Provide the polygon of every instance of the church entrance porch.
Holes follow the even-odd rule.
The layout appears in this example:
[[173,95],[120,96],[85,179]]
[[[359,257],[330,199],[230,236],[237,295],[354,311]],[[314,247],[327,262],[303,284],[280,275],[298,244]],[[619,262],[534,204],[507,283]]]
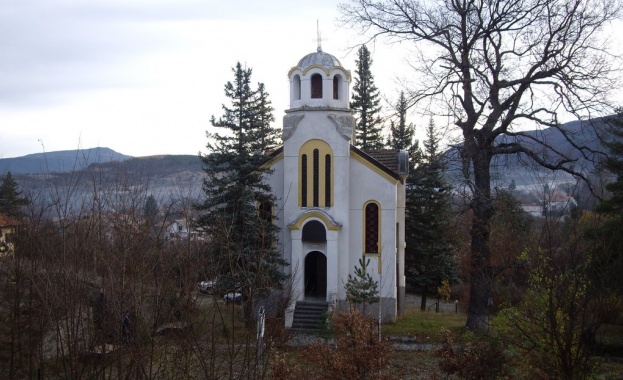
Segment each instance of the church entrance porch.
[[305,285],[305,297],[309,297],[326,299],[327,283],[327,259],[325,255],[318,251],[312,251],[306,255],[304,267]]

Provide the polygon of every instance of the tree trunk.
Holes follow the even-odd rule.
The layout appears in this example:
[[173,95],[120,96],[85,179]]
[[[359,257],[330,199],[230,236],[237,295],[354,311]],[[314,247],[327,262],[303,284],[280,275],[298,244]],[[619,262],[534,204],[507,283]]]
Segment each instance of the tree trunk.
[[421,297],[421,303],[420,308],[421,306],[421,311],[425,311],[426,310],[427,292],[427,288],[425,287],[422,288]]
[[472,207],[473,213],[472,219],[471,236],[470,297],[466,327],[471,330],[482,332],[487,332],[489,325],[489,317],[491,302],[493,273],[491,267],[491,254],[489,250],[490,224],[494,211],[491,197],[490,184],[490,167],[491,155],[489,149],[476,148],[476,153],[471,156],[474,169],[474,198]]

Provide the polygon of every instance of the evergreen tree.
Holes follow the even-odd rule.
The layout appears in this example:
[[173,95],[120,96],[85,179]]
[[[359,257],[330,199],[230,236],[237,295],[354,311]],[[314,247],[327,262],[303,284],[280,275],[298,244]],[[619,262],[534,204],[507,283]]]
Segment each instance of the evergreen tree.
[[271,123],[274,121],[273,110],[271,102],[269,99],[269,95],[266,91],[263,83],[259,83],[257,91],[257,112],[256,131],[258,138],[257,144],[257,149],[262,150],[266,153],[271,151],[276,148],[278,139],[280,135],[280,130],[271,127]]
[[407,125],[406,116],[408,105],[403,91],[401,92],[395,108],[398,121],[390,120],[390,133],[387,144],[391,149],[400,150],[405,150],[408,152],[410,161],[410,169],[412,169],[414,164],[420,160],[419,156],[421,152],[419,148],[419,142],[414,140],[415,134],[415,126],[411,123]]
[[211,238],[215,248],[214,256],[220,283],[228,287],[227,292],[239,286],[245,299],[244,312],[247,326],[252,326],[255,299],[264,292],[280,286],[284,278],[281,269],[286,263],[275,246],[277,228],[272,222],[272,211],[273,197],[270,187],[264,180],[270,169],[266,165],[270,159],[269,150],[276,146],[276,132],[270,126],[273,110],[263,85],[259,83],[258,90],[251,89],[251,70],[238,63],[234,69],[234,80],[225,84],[225,93],[232,106],[223,105],[223,115],[218,120],[213,116],[210,122],[214,128],[223,130],[223,133],[207,133],[208,139],[207,147],[209,154],[202,156],[207,177],[202,186],[207,199],[196,208],[204,212],[199,221]]
[[374,78],[371,72],[372,59],[369,51],[365,45],[362,45],[358,51],[358,58],[356,61],[356,76],[352,99],[350,106],[354,112],[356,120],[356,144],[362,151],[383,149],[382,132],[382,123],[379,115],[381,110],[379,92],[374,83]]
[[604,291],[613,291],[619,294],[623,293],[623,281],[620,274],[623,269],[623,229],[623,110],[619,109],[616,116],[608,119],[609,129],[612,137],[607,143],[609,150],[609,155],[605,163],[605,168],[614,175],[615,180],[607,184],[606,188],[610,193],[609,197],[601,201],[596,210],[604,217],[604,221],[598,230],[590,234],[597,243],[594,259],[595,276]]
[[347,299],[351,304],[361,304],[363,308],[363,312],[365,313],[366,305],[377,302],[379,293],[378,288],[378,283],[366,272],[370,261],[363,258],[359,258],[359,266],[354,267],[355,275],[349,274],[345,287]]
[[145,204],[143,208],[143,213],[145,228],[149,236],[153,238],[157,238],[158,236],[159,229],[156,225],[158,221],[159,211],[157,202],[154,196],[150,194],[147,198]]
[[616,117],[613,117],[608,120],[609,124],[609,128],[612,138],[607,144],[610,152],[605,164],[606,169],[615,176],[616,180],[606,185],[606,189],[612,194],[609,198],[602,201],[598,208],[601,213],[616,216],[623,218],[623,110],[619,110]]
[[421,290],[422,299],[421,308],[425,310],[427,297],[431,291],[435,291],[441,284],[444,279],[452,283],[458,282],[458,275],[455,260],[455,240],[452,233],[452,212],[450,206],[450,189],[443,179],[445,167],[439,151],[439,139],[435,134],[433,121],[430,120],[427,130],[427,138],[424,143],[424,151],[421,159],[416,168],[411,171],[407,182],[406,217],[406,236],[405,271],[408,284]]
[[22,207],[28,204],[28,200],[20,195],[23,193],[19,190],[19,186],[17,182],[13,177],[9,170],[3,178],[0,187],[0,214],[2,214],[16,218],[20,218],[23,217],[23,212]]
[[154,196],[150,194],[147,198],[145,203],[143,212],[145,220],[152,223],[152,224],[155,222],[158,215],[158,205],[156,200]]

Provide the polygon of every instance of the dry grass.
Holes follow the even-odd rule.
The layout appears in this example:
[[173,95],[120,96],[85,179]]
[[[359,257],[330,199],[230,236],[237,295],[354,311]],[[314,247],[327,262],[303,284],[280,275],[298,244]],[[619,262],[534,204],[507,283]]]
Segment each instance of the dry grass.
[[437,343],[442,342],[443,338],[442,330],[448,330],[455,333],[459,333],[464,328],[467,316],[463,313],[454,313],[442,312],[438,313],[432,312],[423,312],[418,309],[416,310],[412,309],[407,311],[404,315],[400,316],[396,322],[391,324],[383,325],[382,330],[384,336],[388,337],[393,336],[410,337],[414,337],[418,343]]
[[[415,337],[417,343],[440,343],[444,341],[442,332],[443,328],[457,334],[462,334],[466,320],[466,313],[446,313],[422,312],[418,309],[411,309],[393,324],[383,325],[383,333],[384,337],[395,336]],[[439,365],[440,360],[435,349],[418,351],[404,350],[394,350],[390,355],[390,366],[382,372],[387,378],[411,380],[428,379],[428,380],[445,379],[453,380],[459,378],[455,376],[450,376],[441,371]],[[623,362],[619,360],[609,360],[602,357],[602,363],[595,375],[594,379],[608,380],[623,379]],[[318,371],[310,364],[303,348],[290,348],[284,353],[286,362],[305,371]],[[598,335],[598,341],[607,334],[609,342],[614,339],[613,336],[620,336],[619,331],[620,326],[609,326]],[[523,374],[519,368],[515,367],[512,371],[511,378],[522,379],[530,379],[532,374]]]

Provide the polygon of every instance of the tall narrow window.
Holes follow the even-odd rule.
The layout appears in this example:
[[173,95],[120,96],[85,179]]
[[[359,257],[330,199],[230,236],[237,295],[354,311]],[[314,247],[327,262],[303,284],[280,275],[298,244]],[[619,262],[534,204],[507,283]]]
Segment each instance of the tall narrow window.
[[296,100],[300,100],[301,98],[301,83],[300,76],[296,74],[293,80],[293,89],[292,89],[295,101]]
[[333,99],[339,99],[339,78],[336,74],[333,79]]
[[307,207],[307,155],[303,154],[301,158],[301,207]]
[[372,254],[379,254],[379,207],[377,203],[371,202],[366,204],[364,212],[365,214],[365,248],[365,253]]
[[319,150],[314,148],[313,155],[313,207],[319,207],[319,173],[320,169],[319,160]]
[[322,84],[322,76],[319,74],[313,74],[311,78],[311,98],[322,98],[322,91],[323,93]]
[[331,207],[334,197],[333,193],[334,189],[332,153],[331,147],[325,141],[314,139],[303,144],[299,151],[299,168],[298,172],[299,182],[299,188],[298,192],[299,200],[299,207],[323,207],[327,208]]
[[331,155],[327,154],[325,156],[325,207],[328,207],[327,208],[331,206]]

